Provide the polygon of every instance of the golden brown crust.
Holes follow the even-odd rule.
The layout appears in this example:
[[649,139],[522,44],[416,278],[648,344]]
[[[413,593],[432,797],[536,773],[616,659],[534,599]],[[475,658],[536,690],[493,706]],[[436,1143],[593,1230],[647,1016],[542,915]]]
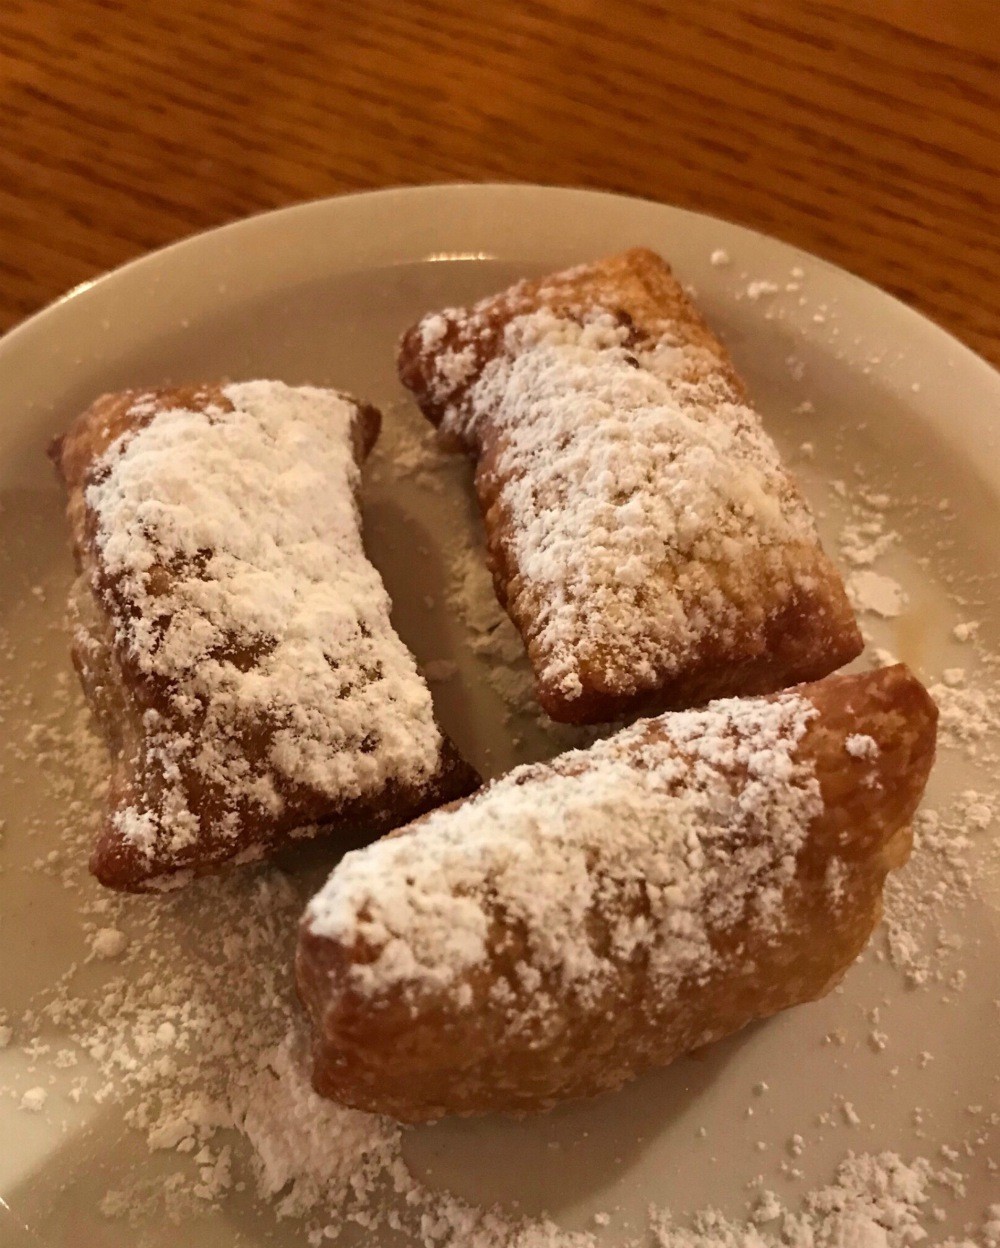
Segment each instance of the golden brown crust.
[[[713,697],[763,693],[825,675],[859,654],[863,644],[839,575],[810,529],[775,543],[743,547],[734,555],[670,559],[648,572],[645,589],[624,604],[580,606],[570,686],[557,675],[567,665],[554,656],[550,625],[553,603],[569,591],[538,578],[537,561],[525,557],[524,518],[513,499],[518,475],[536,470],[513,454],[510,426],[501,419],[495,401],[475,397],[473,390],[487,368],[506,356],[505,331],[516,318],[545,309],[575,321],[603,308],[626,327],[636,346],[664,343],[673,346],[671,387],[696,409],[746,404],[746,391],[728,355],[659,255],[638,247],[580,268],[515,286],[474,306],[426,316],[402,336],[398,356],[399,375],[449,446],[469,452],[476,460],[475,484],[486,529],[488,558],[497,596],[520,631],[535,672],[537,700],[553,719],[578,723],[609,721],[639,713],[701,704]],[[702,631],[700,641],[678,656],[661,622],[673,612]],[[786,514],[806,512],[796,485],[783,470],[775,475],[776,502]],[[632,646],[622,644],[624,627],[649,612],[649,633]],[[601,537],[584,532],[576,534],[581,562]],[[565,508],[567,501],[554,494],[546,505]],[[602,628],[604,634],[591,644],[583,634]],[[726,604],[724,627],[716,608]]]
[[[172,770],[162,761],[173,745],[208,733],[208,709],[182,714],[175,708],[175,682],[165,673],[144,667],[125,640],[122,624],[138,610],[131,590],[122,575],[109,573],[101,552],[98,515],[87,500],[87,490],[111,472],[107,454],[116,442],[119,460],[133,437],[166,409],[222,414],[235,410],[220,385],[197,386],[102,395],[49,450],[68,493],[67,512],[79,575],[71,597],[72,654],[85,694],[111,749],[112,771],[105,812],[91,857],[91,871],[108,887],[129,891],[159,889],[235,862],[248,861],[316,833],[341,837],[353,844],[361,834],[371,837],[476,787],[479,779],[443,735],[437,770],[417,783],[390,778],[375,792],[332,794],[308,783],[278,782],[277,809],[267,810],[182,756]],[[179,793],[198,830],[181,845],[147,844],[123,831],[122,812],[148,812],[156,818]],[[275,778],[269,762],[278,723],[240,725],[238,747],[248,773]],[[349,403],[355,408],[351,425],[355,460],[361,463],[376,441],[381,417],[376,407]],[[227,640],[222,658],[240,672],[248,672],[277,641],[271,637],[252,642],[234,635]],[[199,573],[188,563],[150,567],[146,584],[165,600],[178,583]],[[151,715],[158,725],[155,740],[149,727]]]
[[[344,1104],[410,1121],[493,1111],[524,1113],[547,1109],[564,1099],[593,1095],[785,1008],[821,997],[832,988],[860,953],[879,919],[884,876],[905,862],[911,845],[909,824],[922,794],[934,756],[937,709],[919,682],[902,665],[866,675],[834,677],[789,692],[816,709],[790,758],[814,776],[823,805],[804,829],[790,874],[779,860],[754,871],[746,907],[735,919],[724,904],[734,883],[718,865],[703,894],[711,956],[667,990],[651,969],[666,934],[628,955],[614,953],[612,937],[623,918],[639,921],[650,916],[648,894],[593,875],[602,907],[589,922],[587,939],[615,968],[593,994],[544,972],[525,980],[522,963],[531,961],[532,933],[500,903],[492,909],[489,956],[453,977],[401,979],[372,994],[356,976],[377,954],[364,940],[344,941],[325,935],[314,908],[301,924],[296,966],[298,989],[314,1025],[314,1087]],[[673,717],[668,715],[620,735],[628,743],[621,757],[642,769],[651,746],[662,745]],[[730,834],[733,869],[773,853],[766,828],[750,822]],[[518,772],[523,786],[544,785],[563,760]],[[721,761],[718,766],[736,795],[746,790],[747,767]],[[499,795],[493,785],[455,808],[487,808]],[[576,775],[588,771],[587,755],[565,756]],[[418,840],[427,824],[421,821],[393,835]],[[764,899],[778,917],[776,927],[759,921]],[[542,998],[555,1002],[547,1012],[534,1009]],[[430,816],[438,829],[444,816]]]

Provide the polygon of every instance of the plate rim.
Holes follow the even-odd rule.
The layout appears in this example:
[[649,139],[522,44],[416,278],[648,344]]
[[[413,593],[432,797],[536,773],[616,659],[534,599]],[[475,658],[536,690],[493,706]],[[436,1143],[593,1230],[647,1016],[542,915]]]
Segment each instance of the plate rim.
[[[905,326],[929,338],[937,349],[957,349],[964,368],[976,372],[980,381],[993,388],[1000,401],[1000,371],[950,331],[873,282],[825,258],[778,237],[722,217],[647,198],[598,189],[525,182],[486,182],[456,181],[368,189],[314,198],[272,209],[265,209],[191,234],[140,255],[80,283],[10,328],[0,339],[0,370],[17,363],[17,355],[40,330],[57,329],[60,316],[87,308],[88,301],[103,298],[122,280],[139,276],[165,262],[259,231],[281,230],[315,215],[336,214],[368,206],[391,213],[408,202],[493,200],[508,197],[513,200],[540,197],[575,200],[581,205],[632,206],[658,210],[668,217],[715,224],[739,236],[782,248],[789,256],[804,259],[835,274],[862,295],[875,298]],[[444,213],[433,224],[445,233],[454,225]],[[411,255],[411,262],[429,258]]]

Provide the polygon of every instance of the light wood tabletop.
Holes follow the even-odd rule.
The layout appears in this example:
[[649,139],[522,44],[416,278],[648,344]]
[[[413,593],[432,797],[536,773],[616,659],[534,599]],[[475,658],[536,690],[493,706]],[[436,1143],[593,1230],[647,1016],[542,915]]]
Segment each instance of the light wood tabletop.
[[7,0],[0,9],[0,331],[72,286],[149,249],[252,212],[355,189],[453,180],[515,180],[612,189],[718,214],[799,244],[877,283],[936,320],[993,362],[1000,362],[997,276],[1000,271],[1000,13],[995,0],[847,0],[822,4],[780,0],[365,0],[175,0],[165,5],[123,0]]

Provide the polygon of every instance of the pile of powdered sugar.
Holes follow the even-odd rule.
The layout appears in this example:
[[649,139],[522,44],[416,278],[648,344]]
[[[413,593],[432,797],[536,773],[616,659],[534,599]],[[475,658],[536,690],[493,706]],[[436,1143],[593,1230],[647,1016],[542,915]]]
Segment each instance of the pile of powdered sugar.
[[535,697],[535,679],[521,639],[510,618],[498,602],[487,564],[481,534],[469,544],[453,544],[450,550],[450,572],[446,603],[465,627],[463,643],[481,663],[484,679],[502,701],[504,722],[510,726],[515,742],[519,742],[523,725],[528,724],[544,738],[550,752],[584,746],[603,734],[602,730],[556,723],[542,712]]
[[368,473],[368,480],[376,485],[390,476],[395,483],[411,484],[435,494],[441,494],[445,488],[442,471],[444,459],[435,428],[425,421],[416,426],[398,404],[388,404],[382,409],[386,418],[381,435],[381,446]]
[[[656,1248],[907,1248],[926,1239],[924,1218],[937,1190],[953,1190],[962,1178],[949,1167],[936,1166],[921,1157],[907,1164],[896,1153],[852,1154],[838,1167],[835,1182],[809,1193],[801,1211],[789,1211],[771,1191],[762,1192],[748,1223],[735,1222],[710,1209],[696,1213],[691,1226],[676,1223],[667,1211],[652,1210],[651,1228]],[[1000,1207],[994,1207],[983,1220],[983,1244],[991,1245],[996,1234],[994,1224]],[[957,1248],[959,1241],[945,1241]],[[969,1240],[960,1243],[971,1248]]]

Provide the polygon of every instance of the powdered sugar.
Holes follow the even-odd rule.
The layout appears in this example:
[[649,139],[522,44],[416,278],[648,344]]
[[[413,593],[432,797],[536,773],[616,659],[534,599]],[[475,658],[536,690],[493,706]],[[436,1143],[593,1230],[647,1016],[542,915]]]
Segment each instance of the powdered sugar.
[[517,730],[526,722],[546,738],[547,752],[583,746],[600,734],[598,730],[555,723],[540,710],[535,694],[534,678],[521,639],[509,617],[499,604],[488,568],[486,552],[480,541],[459,545],[451,553],[447,603],[464,626],[462,641],[482,663],[485,680],[503,701],[503,720]]
[[900,536],[897,530],[886,529],[884,515],[856,504],[857,509],[862,515],[844,524],[838,538],[840,553],[847,563],[856,567],[867,567],[900,542]]
[[962,945],[947,926],[975,894],[974,881],[1000,869],[1000,843],[988,835],[994,826],[998,799],[996,791],[962,790],[941,809],[925,805],[914,820],[914,853],[906,869],[889,877],[886,887],[885,936],[889,959],[902,972],[909,987],[927,987],[944,984],[956,973],[955,957]]
[[[884,618],[891,618],[900,615],[907,601],[905,592],[896,580],[883,574],[864,568],[852,573],[847,580],[847,590],[853,606],[859,611],[873,613]],[[869,558],[869,552],[865,552],[865,559]],[[875,551],[870,556],[875,558]]]
[[926,1237],[921,1218],[935,1191],[954,1182],[954,1175],[920,1158],[908,1164],[895,1153],[852,1154],[838,1167],[835,1182],[808,1195],[802,1213],[787,1210],[773,1193],[764,1193],[750,1223],[739,1224],[710,1209],[695,1216],[693,1228],[676,1224],[666,1211],[654,1211],[652,1219],[653,1236],[658,1248],[908,1248]]
[[20,1101],[21,1108],[31,1113],[40,1113],[43,1109],[49,1096],[43,1087],[37,1086],[25,1090]]
[[91,956],[104,960],[112,960],[121,956],[127,945],[128,939],[124,932],[116,928],[103,927],[98,929],[94,934],[91,940]]
[[341,1210],[350,1203],[366,1205],[377,1181],[396,1171],[406,1175],[400,1156],[401,1128],[388,1120],[342,1107],[315,1094],[309,1082],[307,1049],[291,1031],[274,1048],[262,1054],[258,1069],[237,1093],[233,1116],[255,1151],[260,1195],[278,1199],[278,1216],[303,1216],[324,1206]]
[[850,734],[845,741],[845,748],[848,754],[855,758],[864,759],[874,759],[879,754],[878,745],[872,737],[864,734]]
[[[808,702],[791,696],[771,702],[722,701],[705,710],[641,723],[581,753],[562,755],[547,772],[521,767],[454,811],[431,814],[415,835],[392,838],[347,856],[306,910],[311,931],[351,945],[360,940],[374,955],[352,971],[361,990],[375,994],[393,984],[460,985],[464,971],[488,958],[487,939],[496,911],[524,924],[527,968],[555,976],[583,997],[598,990],[630,948],[641,942],[647,950],[651,977],[658,994],[668,994],[686,975],[707,973],[713,959],[708,930],[721,931],[745,915],[751,877],[758,900],[786,877],[807,824],[822,806],[810,767],[794,762],[794,748],[814,710]],[[595,906],[615,919],[611,894],[630,885],[646,890],[651,913],[642,925],[624,912],[609,933],[610,956],[600,955],[589,939],[590,913]],[[750,820],[765,830],[767,850],[757,845],[745,859],[731,847]],[[722,767],[747,766],[747,783],[734,793]],[[762,908],[759,921],[765,925],[777,918]]]
[[948,678],[932,685],[929,690],[940,708],[940,736],[951,745],[960,749],[967,757],[987,764],[995,763],[1000,756],[995,736],[1000,730],[1000,691],[995,672],[981,673],[971,682],[966,679],[964,669],[948,669]]
[[[202,835],[198,815],[189,808],[182,776],[186,772],[219,789],[223,810],[213,827],[234,837],[247,819],[279,817],[290,788],[319,793],[336,803],[378,792],[390,781],[416,785],[430,780],[439,765],[441,743],[427,688],[389,622],[389,601],[378,574],[363,554],[355,496],[358,478],[351,431],[357,408],[332,391],[252,381],[224,388],[233,410],[158,410],[148,425],[114,442],[85,498],[96,519],[102,573],[116,586],[118,643],[138,672],[164,683],[170,713],[144,712],[145,765],[163,778],[158,805],[126,804],[113,815],[122,837],[149,856],[168,860]],[[270,724],[265,757],[249,762],[244,738]]]
[[776,294],[779,292],[780,288],[778,284],[772,281],[765,279],[757,279],[750,282],[745,289],[746,296],[750,301],[755,302],[765,296]]
[[[470,439],[483,412],[504,438],[493,472],[500,483],[499,504],[512,518],[515,563],[541,610],[539,677],[573,698],[581,693],[580,666],[589,662],[640,687],[655,682],[657,672],[680,670],[710,628],[725,635],[743,616],[721,591],[706,584],[696,591],[699,575],[689,564],[740,566],[751,550],[778,552],[784,543],[815,541],[810,514],[782,469],[776,450],[755,416],[716,375],[691,382],[692,349],[672,345],[669,337],[635,344],[628,326],[600,311],[576,322],[544,308],[513,319],[504,330],[504,350],[486,365],[462,405],[446,407],[442,430]],[[677,581],[663,576],[663,567],[676,568]]]

